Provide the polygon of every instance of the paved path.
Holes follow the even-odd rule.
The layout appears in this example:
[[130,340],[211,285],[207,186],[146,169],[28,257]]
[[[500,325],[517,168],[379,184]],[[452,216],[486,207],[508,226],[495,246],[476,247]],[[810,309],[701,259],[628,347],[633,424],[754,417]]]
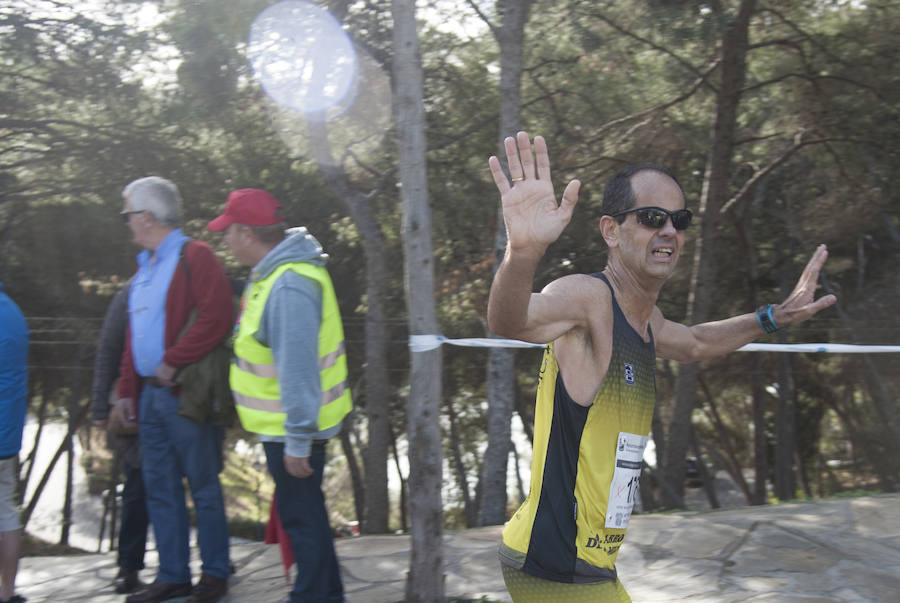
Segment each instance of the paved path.
[[[618,570],[635,602],[682,601],[727,603],[732,602],[900,602],[900,493],[859,498],[702,512],[633,516],[630,534],[618,557]],[[95,555],[26,558],[21,561],[17,589],[32,603],[73,601],[122,602],[123,596],[113,593],[110,583],[116,571],[113,553]],[[337,540],[348,603],[396,603],[403,600],[409,552],[408,536],[369,536]],[[490,527],[445,534],[444,547],[447,600],[484,599],[509,602],[499,571],[496,550],[501,527]],[[253,543],[234,543],[231,554],[237,570],[224,603],[278,603],[285,599],[288,591],[277,547]],[[144,578],[151,579],[157,558],[150,552]]]

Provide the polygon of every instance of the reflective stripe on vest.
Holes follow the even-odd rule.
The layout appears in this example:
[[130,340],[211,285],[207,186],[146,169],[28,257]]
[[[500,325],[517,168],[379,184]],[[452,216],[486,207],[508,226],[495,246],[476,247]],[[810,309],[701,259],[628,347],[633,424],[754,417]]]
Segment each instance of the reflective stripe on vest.
[[235,358],[230,370],[230,380],[239,417],[244,428],[252,432],[269,435],[285,435],[284,423],[286,416],[282,407],[276,369],[270,348],[259,343],[253,335],[258,331],[266,301],[276,280],[288,269],[319,283],[322,291],[322,323],[319,330],[318,360],[322,393],[317,427],[321,430],[337,425],[352,408],[351,392],[347,384],[347,365],[342,325],[333,286],[325,268],[306,263],[283,263],[265,278],[252,284],[245,293],[244,302],[234,346]]
[[[279,399],[274,399],[256,398],[237,392],[233,392],[236,404],[250,410],[262,411],[270,413],[284,413]],[[340,400],[348,390],[346,382],[343,382],[323,393],[322,407]]]

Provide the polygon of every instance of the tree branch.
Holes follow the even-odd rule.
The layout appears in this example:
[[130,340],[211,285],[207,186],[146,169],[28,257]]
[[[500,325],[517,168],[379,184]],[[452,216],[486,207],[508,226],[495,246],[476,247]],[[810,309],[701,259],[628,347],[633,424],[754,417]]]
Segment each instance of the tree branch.
[[662,46],[651,40],[626,29],[602,14],[593,12],[592,16],[606,24],[617,31],[673,59],[679,64],[686,68],[690,72],[698,76],[711,90],[715,91],[715,87],[710,83],[705,81],[705,75],[696,67],[687,60],[681,57],[673,51],[666,47]]
[[[485,14],[474,0],[466,0],[466,2],[469,6],[488,27],[495,39],[499,41],[500,31],[492,22],[489,17]],[[500,0],[498,0],[497,5],[500,5]]]
[[730,211],[734,206],[742,203],[752,192],[757,184],[770,173],[785,163],[791,156],[804,147],[819,144],[824,144],[838,139],[832,138],[825,138],[809,140],[807,141],[802,139],[803,132],[801,131],[795,135],[794,144],[762,169],[757,171],[751,178],[747,180],[738,192],[721,207],[720,214],[725,214]]

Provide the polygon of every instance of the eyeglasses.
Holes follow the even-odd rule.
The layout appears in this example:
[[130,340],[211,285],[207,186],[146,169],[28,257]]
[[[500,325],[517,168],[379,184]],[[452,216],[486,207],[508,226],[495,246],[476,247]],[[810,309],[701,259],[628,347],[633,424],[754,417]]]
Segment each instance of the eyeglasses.
[[637,221],[642,225],[650,228],[657,229],[664,227],[668,219],[671,217],[674,228],[680,231],[687,229],[691,222],[692,216],[692,212],[687,209],[682,209],[672,212],[662,208],[650,206],[629,209],[614,214],[610,214],[611,217],[617,217],[631,213],[635,213]]
[[128,223],[131,215],[143,213],[147,210],[132,210],[130,211],[125,211],[119,212],[122,218],[125,223]]

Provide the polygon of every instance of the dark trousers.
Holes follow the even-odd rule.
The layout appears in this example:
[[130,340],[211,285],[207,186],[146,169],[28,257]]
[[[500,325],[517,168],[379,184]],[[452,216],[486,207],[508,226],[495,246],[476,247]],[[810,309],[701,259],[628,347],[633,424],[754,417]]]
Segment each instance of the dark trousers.
[[139,570],[144,568],[144,559],[149,521],[146,506],[141,466],[132,467],[126,464],[125,469],[125,479],[122,493],[121,514],[121,521],[119,535],[117,565],[122,568],[132,570]]
[[295,603],[327,603],[343,601],[343,588],[329,520],[321,487],[325,458],[325,443],[313,443],[309,463],[314,472],[309,478],[297,478],[287,473],[284,464],[284,443],[263,442],[269,469],[275,481],[277,510],[284,530],[290,537],[291,547],[297,566],[297,574],[290,600]]

